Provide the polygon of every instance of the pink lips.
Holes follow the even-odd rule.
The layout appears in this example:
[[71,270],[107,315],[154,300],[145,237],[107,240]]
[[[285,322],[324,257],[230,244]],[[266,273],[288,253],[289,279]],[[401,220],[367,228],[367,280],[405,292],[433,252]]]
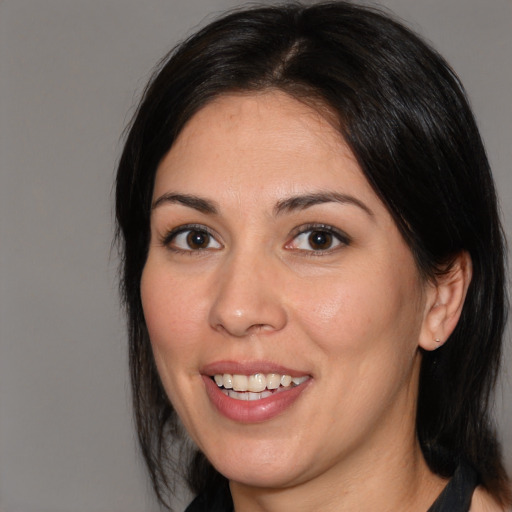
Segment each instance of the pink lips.
[[302,393],[311,383],[313,379],[309,379],[304,383],[281,392],[272,394],[272,396],[258,400],[248,401],[238,400],[225,395],[210,376],[217,374],[236,374],[249,375],[257,373],[274,373],[288,375],[294,377],[305,376],[308,372],[300,372],[267,362],[253,362],[241,363],[230,361],[222,361],[206,365],[201,372],[208,397],[217,410],[224,416],[234,421],[242,423],[255,423],[267,421],[282,413],[292,406]]

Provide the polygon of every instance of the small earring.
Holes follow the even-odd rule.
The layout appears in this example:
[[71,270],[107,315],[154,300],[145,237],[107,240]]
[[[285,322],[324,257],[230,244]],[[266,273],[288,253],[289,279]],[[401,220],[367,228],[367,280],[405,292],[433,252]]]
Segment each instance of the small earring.
[[435,341],[437,343],[441,343],[441,340],[439,338],[435,338],[434,342]]

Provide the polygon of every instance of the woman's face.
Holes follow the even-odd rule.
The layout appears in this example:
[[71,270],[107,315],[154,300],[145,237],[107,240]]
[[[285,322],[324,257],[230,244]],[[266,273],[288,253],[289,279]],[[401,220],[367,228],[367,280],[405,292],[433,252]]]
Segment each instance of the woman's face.
[[309,107],[281,92],[225,96],[208,104],[192,118],[158,168],[153,197],[150,248],[141,283],[142,303],[158,370],[168,396],[194,441],[219,471],[233,481],[260,486],[289,486],[376,459],[394,451],[405,438],[414,439],[414,421],[419,363],[418,340],[422,332],[429,286],[420,278],[412,255],[387,210],[369,185],[352,154],[331,124]]

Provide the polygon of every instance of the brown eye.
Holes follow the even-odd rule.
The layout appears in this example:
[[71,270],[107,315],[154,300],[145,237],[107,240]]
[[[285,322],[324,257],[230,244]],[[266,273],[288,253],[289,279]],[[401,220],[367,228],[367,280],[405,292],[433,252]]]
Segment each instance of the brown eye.
[[210,242],[210,236],[207,232],[203,231],[194,230],[190,230],[186,237],[186,241],[189,248],[194,250],[207,248]]
[[221,249],[222,245],[216,240],[214,236],[205,229],[196,228],[192,226],[188,227],[183,225],[183,227],[179,227],[168,235],[163,242],[165,246],[172,250],[184,252],[190,252],[206,250],[214,250]]
[[298,250],[302,252],[308,252],[320,255],[324,253],[329,253],[337,249],[350,245],[351,240],[345,233],[334,227],[325,225],[312,225],[308,226],[304,226],[303,230],[295,236],[290,242],[285,245],[285,249],[291,249]]
[[331,233],[324,231],[311,231],[309,235],[308,240],[310,247],[314,250],[326,250],[332,247],[333,240],[333,236]]

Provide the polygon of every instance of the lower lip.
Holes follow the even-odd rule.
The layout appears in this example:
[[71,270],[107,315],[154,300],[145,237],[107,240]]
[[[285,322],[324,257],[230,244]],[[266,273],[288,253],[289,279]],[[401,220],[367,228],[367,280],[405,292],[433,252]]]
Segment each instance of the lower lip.
[[282,413],[291,406],[308,386],[312,379],[309,379],[303,383],[288,390],[275,393],[268,397],[257,400],[248,401],[235,399],[225,395],[213,380],[208,376],[203,375],[207,393],[210,400],[219,412],[226,417],[237,422],[244,423],[257,423],[269,420]]

